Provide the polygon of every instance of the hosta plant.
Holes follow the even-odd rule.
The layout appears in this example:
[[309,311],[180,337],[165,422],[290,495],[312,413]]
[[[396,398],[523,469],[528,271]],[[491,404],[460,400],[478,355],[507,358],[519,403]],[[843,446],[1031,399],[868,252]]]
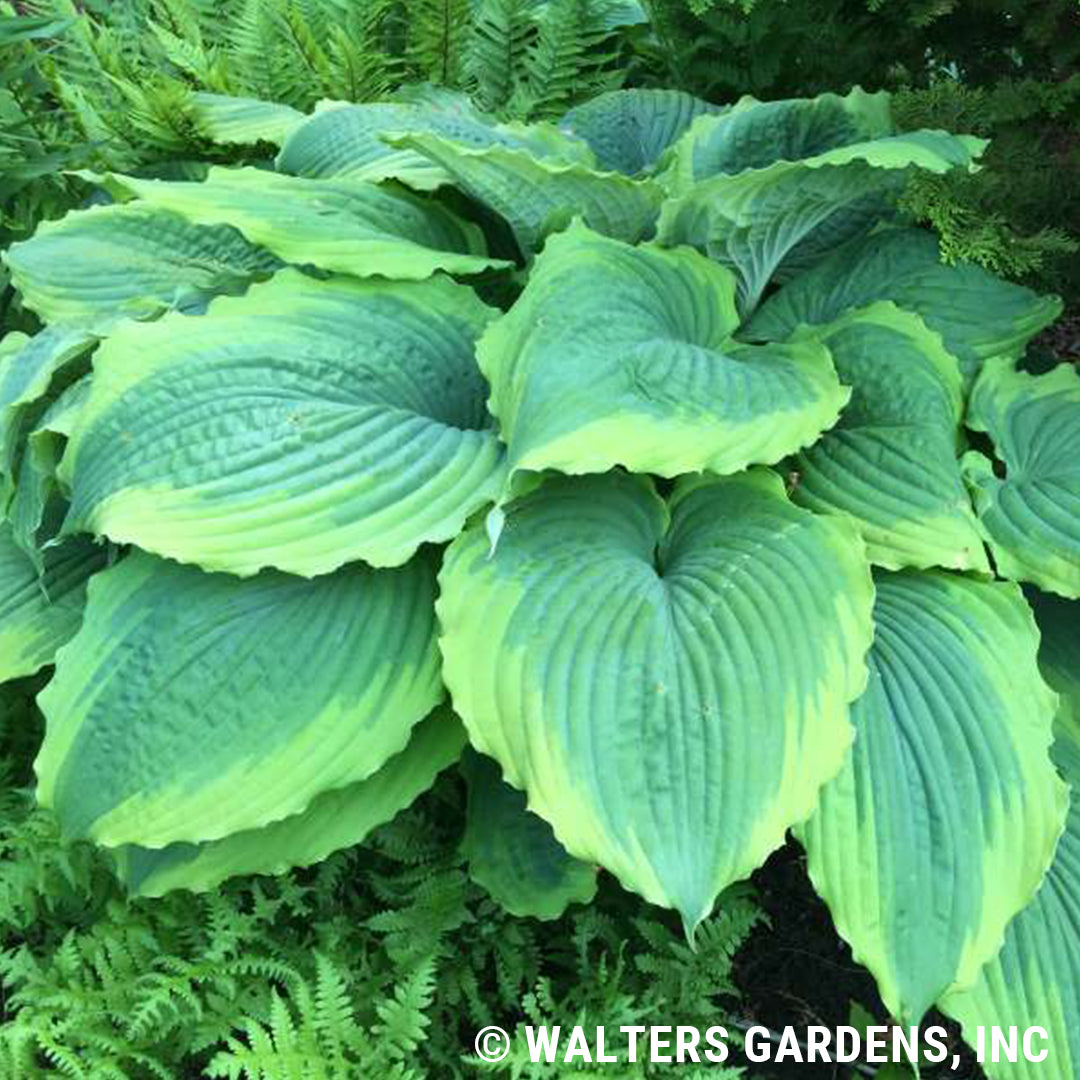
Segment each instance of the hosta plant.
[[280,143],[274,166],[216,167],[199,183],[98,175],[114,202],[72,212],[6,253],[12,280],[45,329],[0,343],[0,460],[7,519],[0,537],[0,677],[56,668],[39,701],[48,729],[37,764],[38,795],[68,833],[107,847],[129,888],[147,895],[315,862],[389,818],[459,759],[471,793],[465,844],[475,877],[514,911],[548,917],[592,896],[598,867],[652,902],[678,910],[690,937],[726,885],[747,876],[795,829],[816,886],[895,1017],[916,1023],[935,1002],[968,1023],[1037,1021],[1052,1029],[1054,1077],[1080,1065],[1078,874],[1066,781],[1080,773],[1074,712],[1080,705],[1080,375],[1067,365],[1037,376],[1022,366],[1026,342],[1057,316],[1059,304],[968,265],[943,265],[933,235],[898,225],[893,202],[915,171],[975,170],[983,143],[937,130],[895,134],[887,96],[862,93],[718,108],[671,91],[623,91],[602,96],[551,125],[498,124],[462,99],[421,89],[406,103],[322,106],[306,118],[243,102],[250,139]]

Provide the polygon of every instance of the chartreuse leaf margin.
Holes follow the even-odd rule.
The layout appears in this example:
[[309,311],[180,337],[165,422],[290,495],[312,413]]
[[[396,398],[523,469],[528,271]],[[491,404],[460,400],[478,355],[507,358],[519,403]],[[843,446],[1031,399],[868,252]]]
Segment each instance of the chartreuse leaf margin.
[[133,196],[149,207],[180,215],[196,227],[234,226],[248,240],[287,261],[365,277],[380,275],[401,280],[423,280],[439,269],[462,274],[476,273],[501,264],[485,255],[481,231],[434,202],[424,202],[409,193],[349,179],[302,180],[251,167],[238,169],[212,168],[203,183],[107,176],[103,183],[119,197]]
[[133,895],[160,896],[177,887],[203,892],[238,874],[280,874],[291,868],[319,862],[335,851],[361,842],[375,827],[389,820],[430,787],[437,774],[458,760],[465,743],[465,730],[452,712],[443,705],[415,727],[405,748],[391,757],[369,777],[316,796],[305,810],[260,828],[239,831],[217,840],[198,844],[176,842],[158,850],[123,845],[113,852],[117,873]]
[[189,121],[227,149],[199,180],[92,177],[116,203],[72,212],[3,254],[21,303],[46,325],[0,340],[0,680],[38,674],[46,733],[36,765],[38,797],[68,835],[103,845],[131,893],[211,889],[235,873],[280,873],[362,840],[449,771],[465,793],[460,849],[471,877],[511,912],[547,920],[592,897],[602,874],[680,915],[690,938],[725,887],[753,872],[794,830],[806,846],[810,877],[895,1018],[916,1024],[935,1002],[966,1025],[1032,1023],[1052,1032],[1051,1077],[1072,1077],[1078,1061],[1076,809],[1065,804],[1076,774],[1080,381],[1072,368],[1026,374],[1026,343],[1058,315],[1061,303],[970,265],[945,265],[934,236],[899,222],[895,197],[914,173],[974,169],[984,144],[959,132],[896,132],[886,93],[714,106],[668,90],[607,93],[550,124],[499,124],[462,95],[421,90],[393,103],[323,103],[310,115],[248,98],[195,97]]

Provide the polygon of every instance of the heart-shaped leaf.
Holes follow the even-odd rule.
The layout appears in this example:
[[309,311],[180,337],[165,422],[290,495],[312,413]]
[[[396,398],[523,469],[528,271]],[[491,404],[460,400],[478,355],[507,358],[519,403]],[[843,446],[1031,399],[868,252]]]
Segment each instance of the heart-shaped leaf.
[[502,536],[493,556],[481,523],[451,545],[440,578],[439,613],[446,680],[475,747],[500,762],[507,782],[526,791],[529,808],[547,820],[570,855],[605,867],[648,900],[680,910],[688,933],[708,914],[719,891],[756,868],[783,840],[786,828],[810,815],[820,787],[840,769],[852,737],[848,705],[866,686],[865,654],[871,639],[872,582],[854,526],[838,518],[821,518],[788,503],[779,477],[762,469],[734,477],[682,481],[668,505],[646,479],[618,473],[586,478],[552,478],[510,507]]

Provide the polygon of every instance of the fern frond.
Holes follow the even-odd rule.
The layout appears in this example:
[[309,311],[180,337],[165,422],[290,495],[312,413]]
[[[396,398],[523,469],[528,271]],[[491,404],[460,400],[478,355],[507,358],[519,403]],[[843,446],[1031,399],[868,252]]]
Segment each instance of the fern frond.
[[480,0],[474,11],[465,56],[466,86],[481,108],[496,113],[504,109],[512,98],[516,82],[522,75],[529,47],[536,37],[537,27],[534,17],[534,4],[527,0]]
[[462,83],[465,49],[469,20],[469,0],[414,0],[408,7],[407,42],[407,58],[411,75],[419,81],[457,89]]
[[552,0],[543,11],[536,40],[528,51],[525,80],[512,105],[515,112],[532,119],[554,119],[561,115],[575,103],[617,86],[623,75],[611,67],[616,55],[613,43],[616,34],[610,26],[611,0]]
[[430,1021],[426,1013],[431,1003],[435,988],[435,955],[421,961],[395,988],[391,999],[377,1004],[376,1009],[379,1021],[374,1030],[374,1034],[390,1056],[405,1060],[413,1056],[425,1038]]

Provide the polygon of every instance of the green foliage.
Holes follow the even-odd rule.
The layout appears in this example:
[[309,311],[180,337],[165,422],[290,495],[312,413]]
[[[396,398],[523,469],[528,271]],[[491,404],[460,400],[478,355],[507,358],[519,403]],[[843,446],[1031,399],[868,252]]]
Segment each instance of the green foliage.
[[578,101],[587,100],[604,90],[615,89],[624,77],[615,64],[616,53],[609,18],[612,4],[603,0],[552,0],[544,10],[536,38],[527,55],[523,79],[517,94],[516,109],[528,118],[551,119],[559,116]]
[[462,80],[466,40],[469,24],[469,0],[420,0],[409,8],[407,33],[409,67],[416,78],[452,88],[458,87]]
[[[95,841],[133,894],[170,893],[162,907],[100,907],[121,944],[111,953],[92,927],[54,944],[71,996],[16,980],[17,1022],[33,1029],[10,1053],[101,1056],[100,1070],[158,1066],[139,1023],[206,1054],[212,1076],[346,1075],[359,1059],[406,1077],[422,1041],[432,1069],[461,1070],[462,1026],[529,1018],[635,1016],[637,977],[695,1016],[727,983],[731,945],[749,926],[715,907],[797,829],[813,884],[876,981],[888,1013],[909,1024],[975,981],[1051,869],[1069,798],[1050,753],[1058,701],[1038,667],[1039,628],[1020,582],[1080,601],[1080,376],[1070,366],[1031,376],[1018,362],[1062,306],[968,261],[947,262],[933,234],[900,223],[896,207],[915,178],[974,174],[986,141],[933,128],[899,129],[888,94],[862,91],[716,109],[681,92],[618,91],[548,122],[501,124],[449,88],[422,85],[395,102],[333,106],[306,116],[259,102],[199,99],[226,145],[282,142],[273,166],[213,167],[196,180],[88,176],[117,201],[50,222],[4,255],[23,303],[50,325],[0,342],[1,469],[13,509],[43,482],[65,509],[28,532],[13,511],[0,591],[5,649],[23,675],[56,665],[37,701],[46,718],[35,793],[71,837]],[[266,947],[220,953],[210,930],[178,959],[171,923],[140,936],[126,921],[192,904],[175,925],[212,925],[230,902],[236,918],[274,907],[292,929],[266,926]],[[368,912],[351,931],[329,910],[287,910],[278,889],[327,905],[324,880]],[[484,758],[464,816],[454,765],[467,739]],[[553,42],[581,15],[550,5],[528,57]],[[628,928],[631,892],[678,914],[686,946],[667,916]],[[214,1006],[248,970],[264,980],[241,1014]],[[212,889],[237,875],[315,865],[303,875]],[[151,986],[114,1009],[113,967]],[[107,567],[85,556],[92,536],[125,548]],[[65,1022],[92,999],[101,1022],[79,1035]],[[552,921],[545,939],[496,909]],[[35,1003],[58,1001],[64,1016],[34,1021]],[[543,981],[555,962],[577,982]],[[430,787],[426,802],[381,830]]]
[[[218,892],[197,896],[179,891],[159,900],[124,901],[105,860],[91,846],[60,844],[52,817],[34,807],[27,791],[6,787],[0,807],[0,975],[5,1001],[0,1030],[0,1075],[30,1079],[47,1075],[128,1080],[195,1075],[252,1080],[264,1078],[350,1080],[361,1065],[373,1075],[399,1078],[476,1075],[466,1063],[474,1032],[490,1022],[512,1027],[547,1006],[558,1019],[580,1014],[612,1027],[662,1012],[688,1023],[723,1018],[722,1002],[736,995],[730,972],[733,955],[761,916],[746,893],[732,892],[719,915],[703,927],[697,954],[685,949],[669,921],[609,889],[594,908],[573,910],[552,926],[507,916],[467,879],[458,849],[463,821],[461,785],[449,777],[421,802],[375,834],[367,848],[341,853],[312,871],[284,877],[237,879]],[[22,746],[4,745],[4,769],[24,779],[39,721],[32,707],[33,684],[10,683],[2,691],[7,732],[18,724]],[[555,1076],[548,1066],[522,1075]]]
[[[67,171],[87,167],[183,176],[191,160],[236,160],[236,147],[214,146],[192,92],[256,98],[309,111],[322,99],[356,102],[383,100],[410,79],[471,91],[480,106],[506,118],[553,117],[600,91],[620,85],[625,75],[616,28],[627,18],[617,0],[481,0],[427,0],[407,4],[397,0],[225,0],[219,4],[203,0],[31,0],[16,7],[4,0],[0,12],[0,249],[30,233],[39,220],[56,217],[85,198],[86,188]],[[34,326],[13,305],[5,274],[0,270],[0,327]]]
[[[631,1024],[660,1013],[704,1028],[733,991],[731,957],[759,915],[737,886],[794,829],[807,850],[809,876],[896,1018],[915,1023],[935,1004],[975,1026],[1017,1009],[1074,1053],[1076,923],[1066,781],[1078,782],[1072,642],[1080,593],[1080,379],[1071,367],[1028,375],[1022,355],[1061,305],[1000,278],[1050,285],[1074,280],[1079,45],[1071,6],[994,0],[673,0],[648,4],[651,24],[617,0],[374,0],[130,0],[119,3],[0,4],[3,323],[41,332],[0,338],[0,679],[46,672],[0,689],[0,737],[11,783],[0,804],[0,1074],[236,1078],[463,1075],[471,1033],[488,1023]],[[846,88],[854,81],[902,90],[715,106],[704,100]],[[64,843],[24,791],[37,778],[37,799],[89,845]],[[530,1064],[519,1034],[510,1066],[521,1077],[561,1076],[560,1066]],[[1050,668],[1048,599],[1057,594],[1066,628]],[[116,204],[75,211],[67,212],[93,184]],[[452,767],[468,734],[468,800]],[[34,696],[49,720],[33,774],[27,765],[40,731]],[[1061,1013],[1048,1018],[1034,981],[1054,988]],[[683,87],[609,92],[627,80]],[[681,916],[649,914],[630,891]]]
[[1080,265],[1072,223],[1080,219],[1077,126],[1077,66],[1080,61],[1080,7],[1072,0],[920,0],[914,3],[885,0],[653,0],[649,5],[653,34],[631,40],[642,65],[635,78],[675,86],[714,100],[729,101],[744,93],[773,98],[860,86],[896,90],[895,108],[898,124],[905,129],[931,127],[973,132],[994,140],[978,176],[920,176],[913,181],[903,205],[913,218],[940,231],[946,258],[971,259],[999,273],[1071,296],[1080,291]]
[[[743,93],[774,97],[861,85],[872,88],[926,87],[938,74],[948,74],[970,86],[993,85],[1008,78],[1042,80],[1048,91],[1073,72],[1080,53],[1080,14],[1073,0],[796,0],[649,0],[647,7],[660,49],[654,51],[648,40],[641,42],[660,80],[706,96],[729,99]],[[730,57],[730,51],[754,43],[761,57]],[[710,53],[716,62],[712,70],[707,66]]]
[[[0,3],[0,249],[30,234],[40,220],[59,215],[73,203],[78,186],[61,171],[86,159],[90,145],[73,127],[68,117],[56,109],[48,82],[41,71],[40,54],[49,37],[67,29],[71,20],[47,16],[19,15],[9,2]],[[0,333],[33,325],[33,320],[24,320],[13,306],[13,295],[6,272],[0,268]]]
[[[70,0],[35,0],[34,37],[19,44],[27,72],[12,72],[20,94],[35,86],[58,97],[66,109],[42,111],[53,123],[66,124],[91,141],[105,166],[126,169],[163,156],[205,156],[209,149],[186,107],[191,90],[267,99],[308,111],[321,99],[364,101],[381,99],[408,78],[451,88],[470,87],[484,106],[521,116],[558,111],[618,82],[607,43],[614,33],[613,0],[553,0],[545,4],[488,0],[473,7],[464,0],[425,0],[411,5],[389,0],[354,5],[340,0],[230,0],[222,5],[189,0],[127,0],[118,4],[89,4],[84,12]],[[47,53],[37,43],[47,31],[53,36]]]
[[1061,80],[1007,79],[987,88],[969,86],[945,77],[923,90],[908,89],[896,96],[895,111],[901,126],[960,128],[992,139],[983,170],[972,176],[918,177],[912,182],[901,205],[914,219],[928,223],[939,233],[945,258],[970,260],[1011,278],[1025,278],[1072,293],[1080,286],[1080,241],[1069,228],[1080,216],[1080,188],[1072,179],[1080,175],[1080,75]]

